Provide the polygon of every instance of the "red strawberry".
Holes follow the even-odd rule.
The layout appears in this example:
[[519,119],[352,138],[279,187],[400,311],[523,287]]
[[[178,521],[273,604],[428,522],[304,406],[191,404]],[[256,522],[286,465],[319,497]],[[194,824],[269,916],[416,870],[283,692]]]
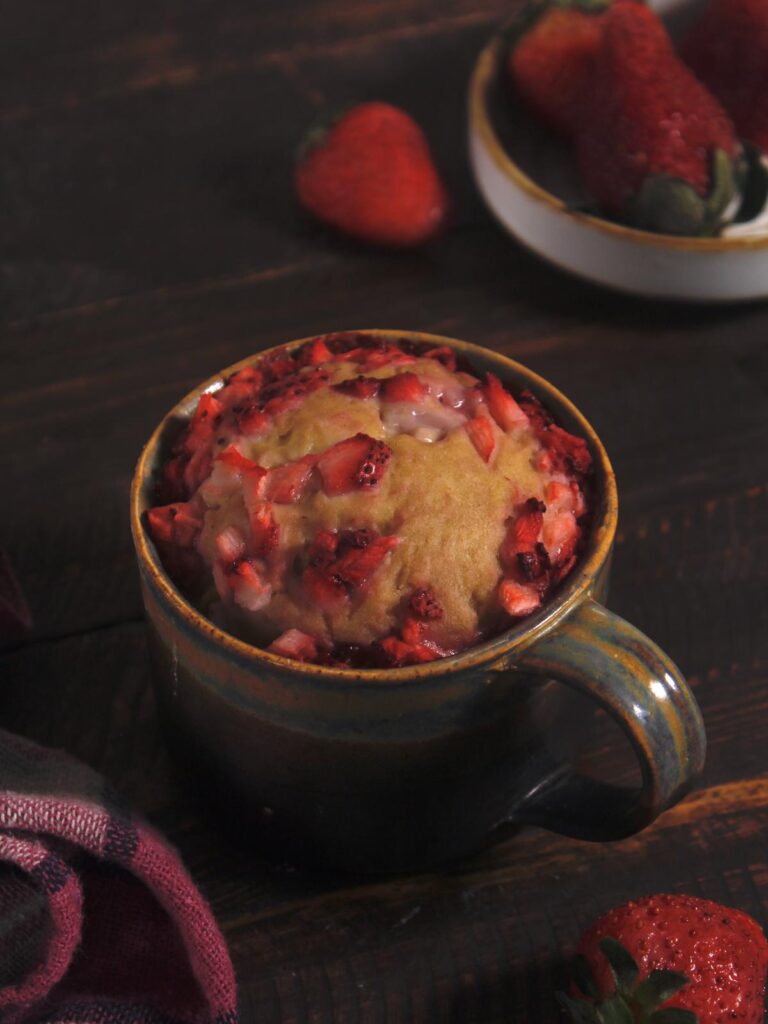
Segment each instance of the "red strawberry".
[[493,417],[501,429],[507,431],[523,426],[527,426],[529,422],[526,415],[512,396],[506,390],[499,379],[493,373],[488,373],[483,391],[486,402]]
[[738,193],[736,181],[740,150],[733,127],[719,103],[677,57],[663,25],[651,10],[633,0],[616,0],[601,17],[602,37],[580,114],[576,141],[577,157],[586,186],[606,211],[643,229],[683,235],[711,234],[720,224],[724,211]]
[[232,563],[224,563],[220,561],[214,563],[213,574],[218,592],[223,601],[232,600],[241,607],[249,611],[258,611],[271,601],[272,591],[271,586],[262,575],[260,565],[249,559],[244,558]]
[[542,597],[538,588],[532,584],[526,583],[520,583],[511,579],[503,579],[499,587],[499,601],[506,612],[512,617],[521,617],[529,614],[538,608],[542,602]]
[[234,469],[242,473],[246,473],[261,469],[254,461],[244,456],[234,444],[231,444],[218,454],[217,460]]
[[302,578],[304,589],[321,608],[332,611],[342,605],[351,596],[365,591],[372,577],[390,551],[400,543],[400,538],[393,536],[382,537],[367,529],[350,530],[340,532],[325,530],[319,531],[309,549],[307,563]]
[[343,394],[363,399],[371,398],[377,396],[381,387],[381,379],[359,375],[357,377],[346,380],[334,385],[333,388]]
[[734,1020],[746,1024],[763,1024],[765,979],[768,968],[768,943],[758,923],[746,914],[697,897],[675,894],[660,894],[630,902],[612,910],[598,919],[580,940],[573,966],[575,988],[581,991],[588,1001],[561,995],[562,1004],[580,1024],[609,1020],[633,1022],[637,1024],[723,1024]]
[[432,358],[439,362],[451,372],[455,372],[457,368],[457,359],[455,351],[447,346],[443,346],[431,349],[423,353],[425,358]]
[[276,548],[279,542],[280,529],[273,516],[271,502],[266,501],[256,504],[250,512],[251,540],[254,554],[263,557]]
[[297,460],[274,467],[267,472],[265,484],[265,496],[274,502],[280,504],[286,504],[299,502],[309,488],[317,458],[313,454]]
[[318,365],[333,359],[333,354],[328,347],[324,338],[320,337],[302,345],[297,354],[300,366],[311,365]]
[[406,665],[419,664],[435,660],[446,655],[441,649],[425,643],[409,643],[394,636],[390,636],[380,641],[377,645],[383,655],[385,663],[391,667],[401,667]]
[[286,631],[274,640],[266,649],[270,652],[305,662],[314,662],[318,657],[318,646],[314,637],[294,628]]
[[272,426],[272,418],[259,407],[258,398],[244,405],[234,407],[234,411],[236,423],[239,431],[246,436],[260,436],[266,433]]
[[682,56],[701,79],[719,99],[733,119],[741,137],[768,153],[768,7],[764,0],[711,0],[683,43]]
[[531,4],[523,10],[511,29],[511,44],[507,61],[507,69],[518,95],[527,106],[560,134],[570,138],[574,135],[578,119],[578,106],[589,86],[589,78],[601,37],[603,12],[612,0],[570,0],[570,3],[550,2]]
[[332,496],[359,489],[375,490],[383,477],[392,455],[391,449],[383,442],[362,433],[358,434],[334,445],[319,456],[317,464],[325,493]]
[[324,132],[314,132],[296,168],[295,183],[300,202],[321,221],[340,231],[359,239],[379,245],[401,247],[417,246],[434,238],[444,226],[447,218],[448,197],[432,160],[427,142],[421,130],[408,114],[386,103],[368,102],[349,109]]
[[465,429],[478,453],[486,463],[490,461],[495,448],[495,439],[491,420],[486,415],[478,415],[464,423]]
[[538,439],[547,450],[546,459],[540,459],[538,466],[542,471],[551,471],[572,472],[585,475],[592,471],[592,457],[585,440],[569,433],[555,423],[550,414],[533,394],[526,390],[520,396],[520,407],[525,413]]
[[431,590],[424,588],[418,588],[411,596],[409,600],[409,610],[419,619],[425,621],[442,619],[444,613],[441,605]]
[[389,402],[421,402],[428,392],[426,387],[418,377],[413,372],[402,372],[382,381],[381,396],[382,401]]

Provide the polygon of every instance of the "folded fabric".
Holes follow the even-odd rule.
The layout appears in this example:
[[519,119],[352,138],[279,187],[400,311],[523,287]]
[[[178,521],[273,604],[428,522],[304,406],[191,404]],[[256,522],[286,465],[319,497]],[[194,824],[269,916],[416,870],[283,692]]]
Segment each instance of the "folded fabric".
[[49,750],[0,730],[0,1023],[69,1024],[237,1024],[236,983],[226,945],[208,907],[173,850],[156,832],[127,813],[102,777],[62,752]]

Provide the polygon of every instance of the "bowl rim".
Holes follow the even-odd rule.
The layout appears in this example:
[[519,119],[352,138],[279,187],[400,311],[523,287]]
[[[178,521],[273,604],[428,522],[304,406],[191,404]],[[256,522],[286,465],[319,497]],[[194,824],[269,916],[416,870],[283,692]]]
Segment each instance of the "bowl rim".
[[614,239],[630,242],[651,248],[710,254],[768,248],[768,232],[761,237],[699,238],[650,232],[613,222],[598,216],[574,210],[567,203],[550,192],[525,173],[505,148],[494,127],[488,106],[488,93],[501,70],[500,66],[506,43],[507,24],[496,31],[479,54],[470,79],[469,98],[469,116],[470,128],[478,133],[483,144],[501,173],[533,200],[547,207],[554,213],[568,218],[575,224],[584,229],[607,235]]
[[[618,497],[614,471],[597,433],[578,408],[549,381],[507,356],[486,347],[440,335],[414,331],[370,328],[314,335],[263,349],[219,371],[191,390],[164,415],[141,450],[132,479],[130,494],[130,518],[132,535],[142,577],[146,576],[157,596],[199,638],[218,645],[255,669],[271,666],[326,684],[347,682],[396,685],[438,679],[514,655],[551,632],[589,596],[610,555],[618,521]],[[204,393],[218,391],[227,376],[278,349],[292,350],[316,338],[345,333],[369,335],[426,343],[435,348],[447,345],[471,360],[495,363],[503,374],[504,368],[524,378],[559,418],[563,410],[576,424],[587,441],[596,463],[594,517],[584,553],[558,592],[542,609],[496,636],[449,657],[422,664],[392,668],[357,669],[331,667],[300,662],[257,647],[216,626],[183,595],[165,571],[144,524],[144,513],[149,504],[144,501],[145,487],[155,470],[154,460],[171,424],[190,417],[190,406]]]

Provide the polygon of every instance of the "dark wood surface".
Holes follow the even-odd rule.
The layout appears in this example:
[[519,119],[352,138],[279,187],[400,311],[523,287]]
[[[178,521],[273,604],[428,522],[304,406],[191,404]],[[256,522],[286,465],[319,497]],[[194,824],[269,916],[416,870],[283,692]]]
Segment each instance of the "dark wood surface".
[[[0,95],[1,281],[0,542],[11,556],[34,613],[35,631],[26,646],[0,656],[0,724],[37,740],[67,749],[102,771],[177,845],[225,931],[238,972],[246,1024],[556,1021],[553,991],[581,927],[612,903],[659,889],[697,893],[741,906],[768,924],[768,717],[765,710],[768,679],[768,306],[698,308],[638,301],[605,293],[549,269],[506,237],[485,212],[471,182],[465,150],[465,93],[472,60],[508,6],[499,1],[374,0],[140,0],[110,3],[33,1],[4,7]],[[169,761],[156,723],[127,514],[127,490],[138,450],[160,415],[199,379],[262,347],[316,332],[359,327],[424,329],[466,338],[512,355],[548,377],[571,396],[601,433],[618,472],[622,528],[615,556],[611,605],[654,637],[688,673],[705,713],[711,750],[700,790],[642,835],[615,845],[588,845],[531,829],[446,872],[379,880],[306,875],[233,846],[217,832]],[[331,237],[300,215],[291,192],[292,151],[319,107],[351,98],[381,98],[402,104],[423,123],[456,201],[456,225],[439,247],[417,254],[382,254]],[[597,770],[615,770],[614,739],[598,725],[590,741]]]

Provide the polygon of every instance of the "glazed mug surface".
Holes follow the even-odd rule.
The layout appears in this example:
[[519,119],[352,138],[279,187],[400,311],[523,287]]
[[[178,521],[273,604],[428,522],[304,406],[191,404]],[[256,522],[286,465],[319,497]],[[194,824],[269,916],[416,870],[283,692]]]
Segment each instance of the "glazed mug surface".
[[[579,411],[547,381],[510,359],[470,343],[410,332],[370,331],[374,335],[452,347],[480,372],[490,370],[517,391],[529,387],[565,428],[587,438],[595,465],[594,509],[587,545],[576,567],[546,606],[500,635],[452,657],[420,665],[390,669],[339,669],[300,663],[251,646],[218,628],[188,602],[165,573],[143,521],[153,503],[155,475],[202,393],[218,390],[226,376],[264,354],[259,353],[211,378],[183,399],[158,426],[139,458],[131,492],[131,521],[148,624],[155,690],[170,736],[196,777],[254,849],[275,851],[280,856],[366,872],[423,869],[475,852],[500,835],[500,826],[533,824],[585,840],[619,839],[641,830],[686,793],[703,767],[706,740],[699,707],[678,668],[649,638],[603,606],[617,520],[615,477],[600,440]],[[577,773],[569,754],[578,744],[584,695],[614,718],[634,750],[640,771],[640,786],[631,788]]]

